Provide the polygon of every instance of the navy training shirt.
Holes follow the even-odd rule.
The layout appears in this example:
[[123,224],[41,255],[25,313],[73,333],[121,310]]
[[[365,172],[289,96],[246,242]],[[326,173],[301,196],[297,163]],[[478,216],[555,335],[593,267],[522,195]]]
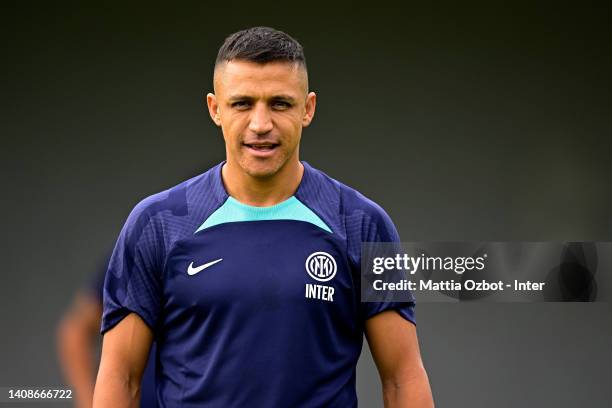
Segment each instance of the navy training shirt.
[[377,205],[357,192],[303,162],[304,174],[296,193],[286,201],[270,207],[258,207],[242,204],[227,194],[221,178],[222,163],[200,175],[140,202],[130,214],[121,232],[112,256],[105,282],[102,333],[108,331],[130,313],[137,313],[153,331],[156,343],[156,389],[159,407],[314,407],[339,408],[356,407],[356,365],[361,352],[365,319],[392,308],[414,324],[414,303],[360,303],[360,242],[399,242],[398,234],[387,214]]

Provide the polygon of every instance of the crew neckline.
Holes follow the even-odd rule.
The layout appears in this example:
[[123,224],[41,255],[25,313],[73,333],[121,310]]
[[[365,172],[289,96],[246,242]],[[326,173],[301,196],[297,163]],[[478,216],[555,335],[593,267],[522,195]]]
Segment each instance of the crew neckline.
[[241,208],[259,210],[264,209],[271,210],[269,209],[275,210],[291,204],[292,199],[296,199],[306,182],[309,176],[309,172],[310,172],[308,163],[300,160],[300,162],[303,166],[304,170],[300,181],[294,193],[286,199],[270,206],[255,206],[244,203],[231,196],[228,192],[223,181],[222,170],[227,161],[225,160],[218,165],[217,176],[218,185],[223,197],[223,202],[227,201],[236,206]]

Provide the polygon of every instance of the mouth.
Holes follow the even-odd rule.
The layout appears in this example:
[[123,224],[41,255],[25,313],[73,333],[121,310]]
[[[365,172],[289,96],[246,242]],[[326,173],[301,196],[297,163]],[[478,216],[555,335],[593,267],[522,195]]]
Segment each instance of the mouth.
[[277,149],[279,145],[278,143],[264,142],[259,143],[243,143],[243,147],[244,146],[252,153],[258,156],[266,156],[270,155]]

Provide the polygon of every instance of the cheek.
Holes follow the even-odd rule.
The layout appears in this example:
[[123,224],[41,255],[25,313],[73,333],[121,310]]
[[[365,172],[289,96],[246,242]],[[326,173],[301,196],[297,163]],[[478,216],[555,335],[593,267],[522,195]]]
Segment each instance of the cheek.
[[226,143],[233,145],[241,143],[241,135],[243,130],[243,126],[241,125],[240,121],[233,119],[229,120],[222,121],[222,130]]
[[293,116],[284,117],[277,122],[277,126],[286,140],[296,144],[299,140],[302,127],[301,122],[301,117]]

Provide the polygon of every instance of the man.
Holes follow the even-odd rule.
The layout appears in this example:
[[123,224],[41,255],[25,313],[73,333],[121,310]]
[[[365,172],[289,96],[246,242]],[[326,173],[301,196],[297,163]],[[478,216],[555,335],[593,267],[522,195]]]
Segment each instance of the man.
[[[71,306],[63,316],[57,328],[57,346],[58,358],[64,374],[66,383],[71,387],[74,392],[73,404],[76,408],[91,408],[93,401],[95,362],[97,362],[96,351],[100,338],[99,331],[101,322],[102,308],[103,283],[108,265],[108,255],[100,266],[87,286],[78,290]],[[141,383],[141,408],[151,408],[156,406],[154,376],[154,348],[153,346]]]
[[95,344],[99,336],[99,330],[102,311],[101,293],[80,289],[68,311],[64,314],[57,328],[57,349],[59,362],[63,370],[66,382],[74,390],[74,406],[80,408],[91,408],[94,386],[95,360]]
[[199,176],[145,199],[133,209],[120,235],[106,279],[103,322],[104,344],[94,398],[94,407],[135,406],[139,396],[138,383],[152,338],[157,341],[157,394],[160,407],[356,407],[355,372],[365,332],[381,376],[386,407],[429,407],[433,405],[427,377],[421,361],[414,323],[413,303],[361,303],[359,291],[361,241],[398,241],[397,231],[384,211],[371,201],[298,159],[302,128],[310,125],[315,112],[316,94],[308,91],[307,70],[301,45],[286,34],[263,26],[231,34],[220,48],[214,71],[214,93],[206,96],[211,119],[221,128],[225,140],[227,160]]

